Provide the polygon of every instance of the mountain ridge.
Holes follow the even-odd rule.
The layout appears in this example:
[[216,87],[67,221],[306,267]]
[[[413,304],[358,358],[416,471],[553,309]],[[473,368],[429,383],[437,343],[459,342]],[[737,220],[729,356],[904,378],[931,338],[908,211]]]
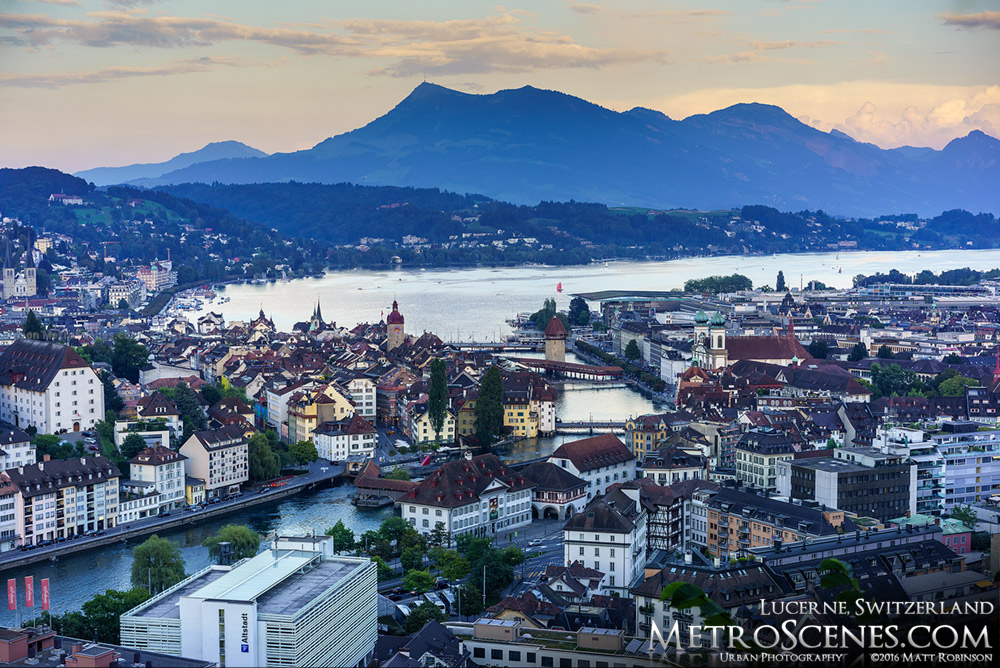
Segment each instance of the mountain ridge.
[[310,149],[242,159],[227,158],[197,163],[151,178],[130,181],[143,187],[190,182],[255,183],[291,181],[442,188],[454,192],[477,192],[518,204],[571,200],[663,208],[720,209],[753,201],[788,210],[821,209],[842,215],[874,215],[893,209],[929,214],[954,208],[1000,211],[1000,142],[978,130],[951,141],[943,150],[912,148],[886,150],[854,139],[839,131],[825,132],[803,123],[777,106],[751,102],[677,120],[653,110],[639,108],[618,112],[565,93],[526,86],[484,94],[471,94],[423,82],[391,109],[360,128],[321,140]]
[[236,140],[226,140],[207,144],[203,147],[194,151],[181,153],[165,161],[157,163],[136,163],[128,165],[111,167],[105,166],[75,172],[74,175],[91,182],[98,186],[110,185],[132,181],[141,178],[155,178],[172,171],[216,159],[230,159],[254,157],[265,157],[266,153]]

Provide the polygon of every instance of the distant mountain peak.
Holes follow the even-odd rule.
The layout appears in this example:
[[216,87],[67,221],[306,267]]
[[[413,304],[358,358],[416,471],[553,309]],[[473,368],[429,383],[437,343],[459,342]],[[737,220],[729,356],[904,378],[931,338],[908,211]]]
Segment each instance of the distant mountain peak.
[[265,157],[266,153],[236,140],[224,140],[210,143],[194,151],[181,153],[166,161],[158,163],[142,163],[116,167],[100,167],[78,172],[74,175],[90,181],[99,186],[125,183],[139,179],[159,177],[169,172],[188,167],[198,163],[231,158],[248,158]]

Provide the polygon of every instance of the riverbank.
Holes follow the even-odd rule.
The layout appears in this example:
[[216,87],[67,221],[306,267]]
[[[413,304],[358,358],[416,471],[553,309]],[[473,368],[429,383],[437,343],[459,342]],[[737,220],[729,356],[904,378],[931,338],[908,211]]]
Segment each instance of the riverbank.
[[53,560],[72,554],[109,546],[154,533],[185,527],[264,504],[277,502],[303,492],[316,490],[333,483],[344,476],[344,465],[335,466],[317,463],[312,465],[309,473],[294,478],[279,488],[249,488],[243,496],[216,504],[197,511],[181,510],[172,511],[170,515],[148,518],[108,529],[103,536],[84,537],[28,551],[14,550],[0,554],[0,573],[8,569],[19,568],[48,560]]

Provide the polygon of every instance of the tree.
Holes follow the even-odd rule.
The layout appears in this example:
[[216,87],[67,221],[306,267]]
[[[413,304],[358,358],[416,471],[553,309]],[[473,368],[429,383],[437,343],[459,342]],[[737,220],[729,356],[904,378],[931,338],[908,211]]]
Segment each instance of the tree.
[[128,311],[130,308],[128,301],[124,297],[118,300],[117,309],[123,311]]
[[223,398],[223,393],[217,386],[205,384],[200,391],[207,404],[210,406],[214,406],[217,402]]
[[394,570],[387,563],[384,559],[379,556],[373,556],[372,561],[377,565],[377,578],[379,582],[390,580],[394,578],[395,574]]
[[787,290],[787,288],[784,275],[782,270],[779,270],[777,275],[776,282],[775,291],[782,292]]
[[460,585],[458,594],[459,600],[458,610],[460,610],[462,617],[480,614],[483,610],[482,599],[482,593],[480,589],[476,584],[470,582]]
[[570,303],[568,315],[568,319],[571,325],[582,326],[587,326],[590,322],[591,315],[587,301],[580,297],[574,297]]
[[826,341],[819,339],[813,339],[808,347],[808,351],[814,358],[821,359],[826,359],[828,355],[828,345]]
[[536,329],[543,330],[548,324],[552,317],[557,315],[557,308],[555,299],[551,298],[546,298],[543,304],[543,308],[528,317]]
[[943,362],[947,364],[959,365],[963,363],[963,358],[955,353],[951,353],[943,359]]
[[450,544],[450,534],[446,526],[443,522],[436,522],[428,538],[428,543],[431,545],[441,546],[446,544]]
[[355,539],[354,532],[345,526],[342,520],[338,520],[335,525],[327,529],[326,535],[334,537],[334,549],[338,552],[350,550],[354,549],[355,545]]
[[149,353],[145,346],[135,340],[125,333],[118,333],[113,340],[114,344],[111,362],[113,370],[116,376],[126,378],[135,384],[139,379],[139,369],[147,363],[149,357]]
[[412,592],[423,593],[432,589],[434,585],[435,579],[431,574],[429,569],[420,570],[418,569],[412,569],[407,572],[403,578],[403,587],[407,590]]
[[492,366],[484,373],[480,388],[480,393],[475,405],[474,412],[476,420],[476,432],[479,443],[485,447],[491,446],[501,434],[503,426],[503,395],[502,378],[498,367]]
[[625,349],[624,354],[627,360],[634,362],[642,355],[635,339],[630,340]]
[[429,621],[445,622],[447,618],[445,614],[435,605],[426,600],[410,612],[404,623],[404,631],[408,634],[414,634],[421,630]]
[[166,539],[161,538],[154,534],[144,542],[133,549],[133,561],[131,569],[131,582],[133,587],[145,587],[151,595],[156,595],[185,578],[184,562],[179,549],[174,543]]
[[261,536],[256,532],[244,525],[226,524],[214,535],[204,540],[201,546],[209,548],[209,554],[212,559],[217,559],[219,555],[219,543],[229,542],[234,562],[242,559],[255,557],[259,551]]
[[281,469],[280,457],[271,449],[265,434],[257,433],[250,437],[248,444],[249,478],[254,481],[260,481],[272,479],[279,476]]
[[408,548],[402,552],[400,559],[401,566],[404,571],[408,571],[416,569],[420,569],[423,565],[423,552],[415,548]]
[[837,445],[836,441],[831,437],[832,438],[829,438],[826,445],[826,449],[834,449],[838,446]]
[[950,517],[963,523],[970,530],[975,529],[978,522],[977,514],[970,504],[965,506],[957,506],[952,509]]
[[29,310],[25,321],[22,328],[22,332],[25,338],[30,339],[41,340],[45,338],[43,325],[37,317],[33,310]]
[[862,341],[854,345],[848,357],[848,361],[856,362],[868,357],[868,352],[867,347]]
[[743,291],[752,289],[752,280],[745,276],[735,273],[729,276],[712,276],[702,279],[690,279],[684,283],[684,292],[707,293],[713,293],[713,294]]
[[887,345],[883,344],[879,348],[877,352],[877,357],[881,359],[893,359],[894,355],[891,349]]
[[296,463],[301,464],[309,464],[318,460],[318,452],[315,445],[309,441],[300,441],[289,446],[289,453]]
[[[144,588],[134,587],[128,591],[106,590],[104,594],[98,594],[81,605],[82,615],[78,618],[74,617],[68,625],[64,623],[61,633],[67,634],[68,630],[81,625],[88,631],[85,635],[75,636],[89,638],[96,637],[98,641],[116,645],[120,645],[120,616],[150,598],[150,594]],[[70,613],[77,616],[81,613]]]
[[428,392],[428,410],[430,423],[435,432],[435,441],[440,443],[440,435],[446,419],[448,394],[446,370],[446,364],[443,359],[435,358],[430,362],[430,384]]
[[974,379],[958,375],[943,381],[938,387],[939,395],[945,397],[957,397],[964,396],[966,387],[978,386],[978,382]]
[[185,383],[179,383],[168,393],[161,388],[160,392],[167,395],[175,404],[181,416],[184,427],[182,441],[186,441],[194,432],[205,429],[207,425],[207,420],[197,393]]
[[898,364],[880,364],[876,363],[871,366],[872,385],[877,389],[881,396],[906,396],[917,384],[918,380],[914,371],[902,369]]
[[119,452],[126,462],[136,456],[139,452],[147,447],[145,439],[138,433],[130,433],[124,440],[119,448]]
[[396,467],[387,477],[394,480],[409,481],[411,477],[409,472],[406,468]]
[[101,370],[98,375],[102,381],[105,406],[106,410],[113,411],[116,415],[125,407],[125,403],[118,394],[109,374],[106,370]]

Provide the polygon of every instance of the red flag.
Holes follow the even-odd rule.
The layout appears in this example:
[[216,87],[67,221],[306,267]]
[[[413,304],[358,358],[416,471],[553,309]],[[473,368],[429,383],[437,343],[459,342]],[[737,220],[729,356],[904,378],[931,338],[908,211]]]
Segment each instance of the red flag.
[[49,594],[49,578],[44,578],[40,580],[41,586],[41,602],[43,610],[49,610],[50,601]]
[[33,576],[25,576],[25,607],[33,607]]
[[8,605],[8,610],[16,610],[17,606],[16,585],[16,579],[8,579],[7,583]]

